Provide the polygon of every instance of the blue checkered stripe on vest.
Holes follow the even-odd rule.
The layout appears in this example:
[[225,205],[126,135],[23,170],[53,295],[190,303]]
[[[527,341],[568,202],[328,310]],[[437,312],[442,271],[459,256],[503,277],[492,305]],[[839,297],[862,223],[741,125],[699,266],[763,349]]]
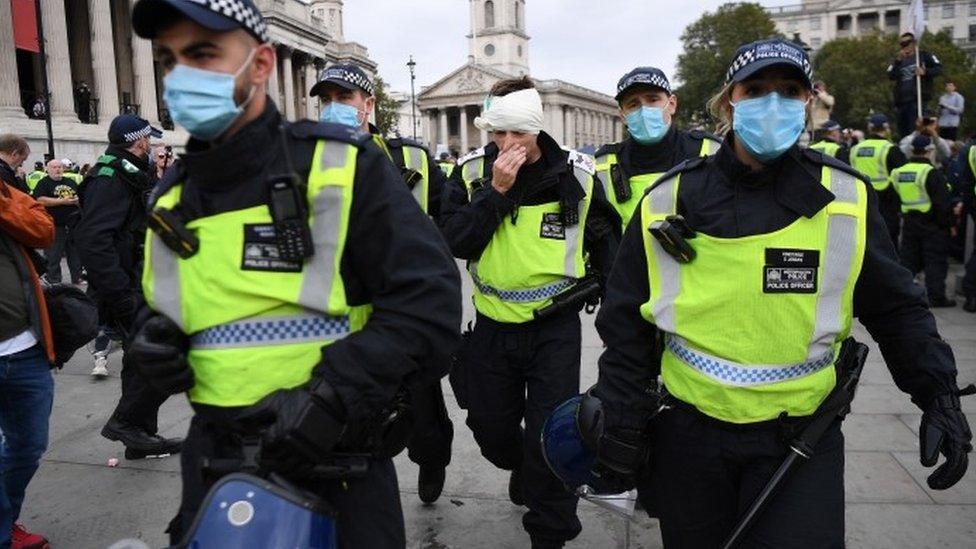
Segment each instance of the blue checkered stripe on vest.
[[695,351],[684,345],[680,338],[670,335],[666,337],[668,349],[683,362],[702,373],[727,385],[742,386],[754,386],[781,382],[800,378],[821,370],[834,363],[834,355],[832,350],[819,357],[803,363],[787,365],[779,365],[743,366]]
[[350,330],[349,318],[345,316],[338,317],[320,316],[301,316],[297,317],[273,318],[257,320],[244,320],[217,326],[203,330],[191,336],[191,346],[195,349],[211,349],[249,347],[331,340],[340,338],[348,334]]
[[496,288],[483,283],[477,275],[472,274],[472,281],[482,294],[496,296],[501,300],[506,302],[525,303],[541,301],[551,298],[561,293],[572,286],[577,281],[572,278],[564,278],[554,283],[547,285],[534,288],[505,290]]

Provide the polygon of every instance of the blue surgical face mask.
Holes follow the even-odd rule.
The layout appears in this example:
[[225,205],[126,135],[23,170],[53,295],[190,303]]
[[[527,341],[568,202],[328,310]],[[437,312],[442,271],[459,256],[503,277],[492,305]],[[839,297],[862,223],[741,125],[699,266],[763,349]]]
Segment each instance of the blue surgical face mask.
[[670,126],[670,122],[665,122],[664,117],[664,109],[657,107],[643,106],[632,111],[626,115],[626,121],[629,133],[637,142],[646,145],[654,144],[662,140],[667,133]]
[[320,122],[336,123],[356,128],[360,127],[359,110],[352,106],[335,101],[330,101],[322,110],[320,114]]
[[749,153],[760,162],[767,163],[779,157],[795,144],[805,126],[806,102],[802,100],[786,98],[775,92],[760,97],[745,99],[733,104],[733,132]]
[[232,74],[195,68],[179,64],[164,78],[164,98],[174,122],[186,129],[193,137],[205,141],[213,141],[219,137],[239,118],[254,95],[256,87],[252,87],[249,97],[239,106],[235,101],[235,80],[249,65],[256,50],[252,50],[248,57],[238,71]]

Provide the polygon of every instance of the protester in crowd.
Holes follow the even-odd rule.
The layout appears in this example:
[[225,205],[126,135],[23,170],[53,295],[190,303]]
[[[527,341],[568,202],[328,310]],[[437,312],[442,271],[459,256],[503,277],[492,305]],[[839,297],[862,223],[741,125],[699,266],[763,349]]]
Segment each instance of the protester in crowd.
[[835,98],[828,93],[826,85],[823,81],[819,81],[814,84],[813,93],[813,98],[810,115],[812,128],[819,128],[831,118],[831,114],[835,103]]
[[77,184],[72,178],[64,176],[64,168],[61,160],[53,159],[47,163],[47,176],[38,183],[33,192],[34,198],[45,207],[54,220],[56,231],[54,242],[45,252],[47,267],[45,278],[52,284],[60,283],[62,279],[61,259],[66,256],[72,283],[79,284],[83,283],[82,268],[74,243],[74,226],[78,219],[79,213]]
[[899,50],[887,70],[889,78],[894,81],[893,96],[896,112],[897,127],[900,136],[904,137],[910,133],[914,122],[918,116],[918,81],[921,81],[921,100],[923,108],[932,99],[933,79],[942,73],[941,63],[935,55],[920,49],[917,54],[918,64],[916,60],[916,42],[914,34],[906,32],[899,38]]
[[161,179],[166,170],[172,165],[174,156],[172,151],[172,147],[168,145],[157,145],[152,152],[152,159],[154,163],[156,179]]
[[954,140],[958,139],[958,131],[965,102],[964,97],[956,91],[956,84],[948,79],[945,84],[945,92],[939,99],[939,117],[938,121],[939,127],[939,136],[945,139]]
[[44,100],[42,96],[38,96],[35,100],[31,109],[31,116],[36,119],[41,119],[45,118],[46,114],[46,106]]
[[912,143],[915,137],[921,135],[925,135],[931,138],[932,144],[935,148],[935,153],[932,160],[933,166],[940,169],[950,161],[951,155],[951,148],[949,142],[939,136],[939,130],[937,118],[930,116],[926,116],[917,120],[916,130],[909,134],[904,136],[899,143],[899,146],[906,157],[910,157],[912,153]]

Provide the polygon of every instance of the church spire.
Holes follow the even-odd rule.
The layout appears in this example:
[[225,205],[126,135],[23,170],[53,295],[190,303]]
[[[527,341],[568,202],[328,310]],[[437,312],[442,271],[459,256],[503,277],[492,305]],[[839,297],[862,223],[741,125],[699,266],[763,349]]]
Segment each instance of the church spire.
[[468,36],[469,40],[469,55],[476,63],[488,66],[514,76],[529,74],[528,51],[529,36],[525,33],[525,0],[469,0],[470,10],[471,32]]

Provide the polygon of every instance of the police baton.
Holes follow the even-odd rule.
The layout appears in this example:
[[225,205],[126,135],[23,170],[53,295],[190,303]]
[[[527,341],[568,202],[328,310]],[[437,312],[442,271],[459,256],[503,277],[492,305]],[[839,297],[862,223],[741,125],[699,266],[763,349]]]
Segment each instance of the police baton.
[[835,387],[814,414],[811,420],[797,437],[790,442],[787,456],[742,517],[722,546],[723,549],[732,549],[739,546],[745,535],[769,504],[775,492],[794,468],[812,456],[816,445],[824,433],[837,418],[842,418],[848,413],[855,394],[855,390],[868,354],[868,347],[855,341],[852,337],[842,342],[838,364],[838,373],[841,377]]

